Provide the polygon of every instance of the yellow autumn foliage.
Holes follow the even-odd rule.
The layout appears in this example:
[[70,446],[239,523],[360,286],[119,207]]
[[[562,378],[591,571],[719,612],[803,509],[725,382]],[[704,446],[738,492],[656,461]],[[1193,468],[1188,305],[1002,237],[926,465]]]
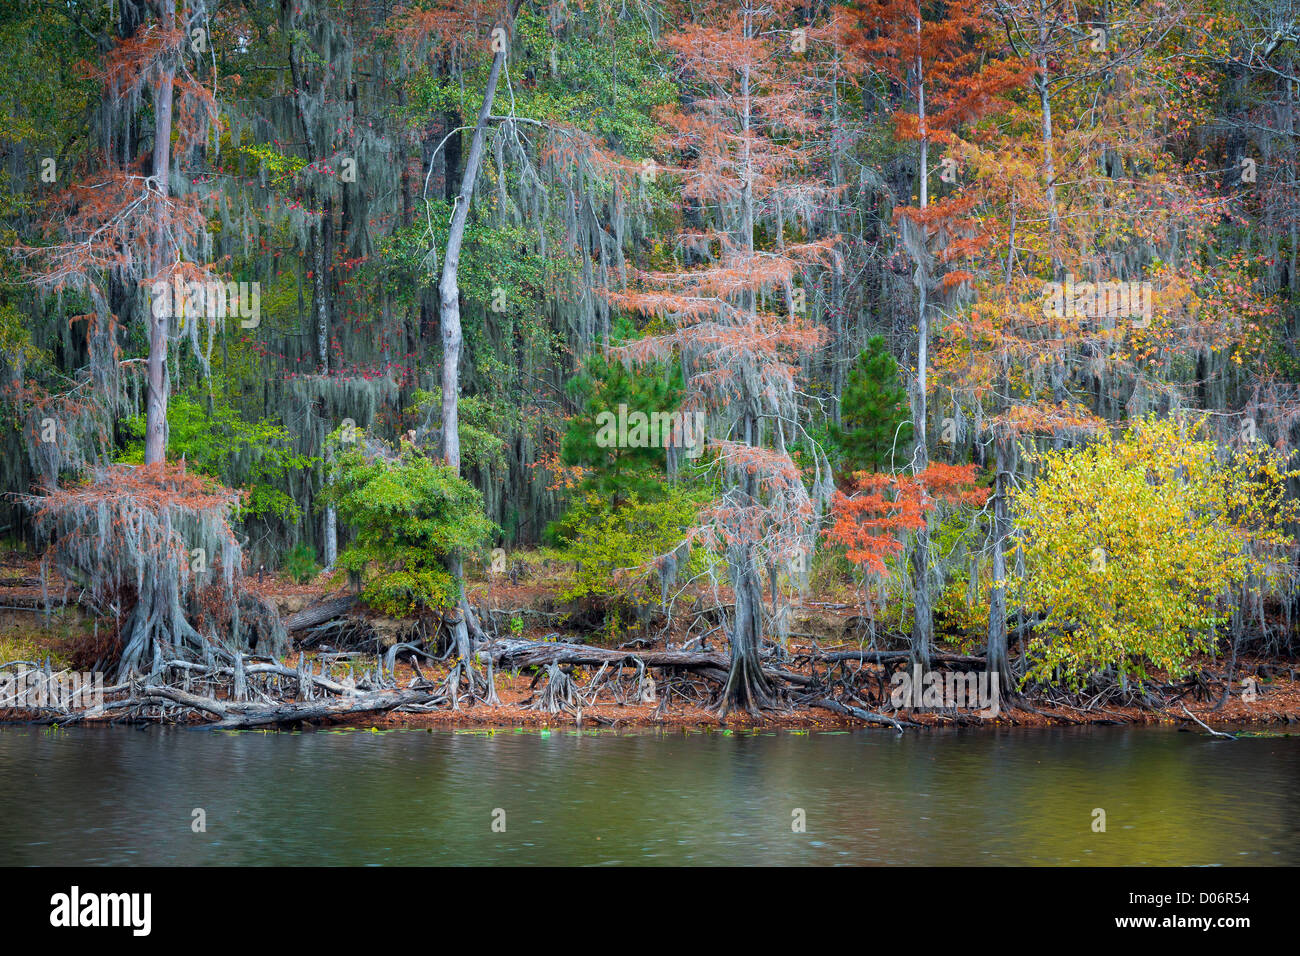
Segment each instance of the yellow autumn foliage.
[[1204,436],[1204,419],[1193,424],[1152,418],[1135,424],[1124,434],[1077,448],[1035,455],[1038,479],[1012,493],[1011,504],[1024,558],[1024,574],[1008,580],[1009,596],[1028,614],[1044,615],[1031,640],[1029,678],[1079,687],[1094,672],[1113,666],[1118,672],[1141,679],[1151,666],[1177,676],[1185,672],[1191,654],[1210,649],[1229,617],[1227,596],[1249,580],[1253,586],[1272,587],[1284,563],[1276,559],[1293,543],[1283,528],[1296,518],[1296,501],[1285,496],[1287,478],[1293,476],[1284,457],[1263,443],[1231,450]]

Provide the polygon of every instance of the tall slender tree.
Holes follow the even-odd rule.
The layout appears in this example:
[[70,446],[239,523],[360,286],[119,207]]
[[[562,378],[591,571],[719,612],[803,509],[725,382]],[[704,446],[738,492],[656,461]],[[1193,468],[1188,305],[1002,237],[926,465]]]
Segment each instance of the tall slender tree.
[[[206,261],[208,228],[203,199],[197,191],[175,192],[216,114],[213,94],[191,71],[193,30],[205,28],[203,7],[163,0],[154,6],[154,18],[122,18],[125,28],[93,72],[103,80],[106,117],[102,165],[53,200],[47,222],[54,239],[49,245],[24,249],[35,285],[50,294],[77,293],[92,306],[90,314],[73,318],[86,326],[90,376],[110,417],[122,410],[121,372],[136,362],[121,355],[129,321],[147,328],[144,385],[146,420],[143,466],[115,465],[79,457],[42,456],[44,494],[27,497],[38,531],[53,544],[47,555],[68,578],[82,581],[96,600],[121,606],[119,672],[157,668],[169,655],[209,655],[219,639],[209,618],[207,634],[196,630],[195,590],[219,569],[224,577],[230,642],[236,649],[247,643],[235,587],[243,557],[229,522],[240,495],[185,473],[185,467],[166,461],[169,350],[184,337],[197,347],[199,325],[224,319],[209,299],[220,282]],[[147,95],[150,102],[148,148],[133,156],[127,149]],[[63,469],[88,469],[89,484],[56,487]],[[58,447],[76,452],[90,446],[74,442]]]
[[[464,163],[441,258],[438,298],[442,353],[440,453],[445,463],[459,474],[461,469],[461,449],[459,424],[460,372],[463,342],[459,280],[460,261],[471,204],[484,159],[496,94],[510,52],[510,38],[522,0],[514,0],[501,10],[485,38],[479,37],[492,56],[479,110]],[[472,692],[475,688],[471,655],[471,629],[478,631],[472,609],[464,594],[463,560],[458,553],[448,558],[449,571],[462,592],[458,617],[452,623],[453,639]],[[466,24],[452,24],[440,16],[434,19],[417,18],[414,25],[448,36],[458,36]],[[438,261],[438,250],[432,249],[429,256],[430,263]]]
[[[914,281],[917,288],[917,328],[913,398],[915,447],[911,464],[918,475],[928,468],[928,400],[932,310],[964,287],[971,275],[954,264],[982,242],[982,232],[970,218],[971,200],[956,193],[930,202],[931,148],[957,145],[959,129],[978,120],[999,105],[1004,94],[1027,80],[1030,69],[1016,57],[1004,55],[987,41],[992,25],[980,0],[929,3],[924,0],[870,0],[851,12],[861,26],[854,42],[879,74],[897,90],[898,106],[893,115],[898,139],[916,144],[917,187],[914,206],[906,204],[896,212],[900,241],[915,264]],[[914,656],[927,668],[933,636],[930,537],[928,523],[918,529],[912,554],[915,604],[912,641]]]
[[815,520],[813,503],[785,447],[800,433],[796,380],[799,361],[824,339],[804,310],[806,274],[829,261],[834,240],[790,242],[779,224],[799,219],[802,204],[816,203],[825,190],[804,175],[800,145],[811,118],[803,109],[807,88],[800,80],[800,61],[791,55],[789,30],[797,28],[793,3],[715,2],[697,10],[697,19],[664,38],[691,101],[666,115],[665,147],[682,160],[669,170],[680,179],[684,206],[700,217],[702,227],[684,232],[679,243],[689,267],[642,272],[636,287],[613,297],[620,306],[667,320],[667,330],[648,335],[621,349],[633,361],[681,360],[686,373],[686,410],[710,414],[716,420],[715,461],[727,485],[720,502],[704,516],[700,534],[726,553],[735,609],[730,624],[731,669],[722,696],[722,710],[738,705],[752,711],[774,704],[773,692],[759,661],[765,627],[761,570],[807,549]]

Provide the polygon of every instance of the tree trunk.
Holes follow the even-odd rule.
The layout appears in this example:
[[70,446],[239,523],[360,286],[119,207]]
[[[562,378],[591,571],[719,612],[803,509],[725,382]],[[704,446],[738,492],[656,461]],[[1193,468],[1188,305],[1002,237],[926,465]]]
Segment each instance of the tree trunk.
[[[773,705],[771,687],[762,671],[759,657],[763,627],[762,587],[752,542],[741,540],[729,548],[729,569],[734,595],[734,619],[730,636],[731,664],[721,697],[720,708],[723,715],[737,705],[752,713]],[[757,478],[746,470],[741,476],[739,492],[745,502],[753,501],[757,493]],[[754,416],[746,415],[744,433],[746,444],[756,444]]]
[[[928,517],[918,532],[912,556],[915,598],[912,643],[914,656],[924,671],[929,669],[933,627],[929,569],[931,550]],[[928,306],[927,287],[928,277],[923,269],[918,268],[919,284],[917,378],[914,469],[917,474],[923,473],[928,466],[927,427]],[[928,137],[926,121],[925,85],[922,59],[918,56],[916,61],[920,142],[920,165],[919,208],[923,210],[928,207]],[[922,29],[922,22],[918,12],[917,24],[918,43]]]
[[[165,457],[166,434],[168,330],[171,310],[155,310],[150,316],[147,374],[146,423],[144,458],[146,465],[162,462]],[[155,124],[152,169],[153,186],[164,199],[169,193],[170,146],[172,126],[173,94],[175,67],[170,62],[163,68],[154,92]],[[163,247],[167,238],[160,227],[156,243],[154,269],[155,273],[163,267],[166,257]],[[174,27],[175,13],[171,4],[161,4],[161,17],[164,30],[170,31]]]
[[[327,198],[323,205],[321,216],[312,234],[311,245],[314,328],[318,373],[324,377],[329,371],[330,303],[329,299],[328,268],[332,256],[327,237],[327,231],[332,225],[332,203]],[[294,105],[300,124],[303,128],[308,160],[314,164],[319,158],[315,136],[303,100],[306,90],[292,41],[287,49],[291,76],[294,89]],[[331,504],[325,508],[323,543],[325,572],[332,572],[337,562],[338,550],[337,511]],[[327,483],[329,466],[326,462]],[[282,7],[288,5],[282,0]]]
[[730,638],[731,664],[721,698],[721,710],[724,715],[735,705],[755,714],[760,710],[772,706],[771,686],[762,670],[760,656],[762,629],[762,610],[761,583],[751,547],[742,545],[732,550],[729,563],[735,596],[733,628]]
[[1007,618],[1005,587],[1006,577],[1006,542],[1011,530],[1007,499],[1009,458],[1008,437],[999,435],[995,439],[995,492],[993,522],[993,560],[987,650],[987,669],[999,673],[999,686],[1009,686],[1010,672],[1008,657]]
[[[845,367],[849,359],[845,345],[844,321],[846,294],[842,262],[836,261],[831,276],[831,345],[830,350],[831,376],[831,423],[837,428],[842,426],[842,398],[845,382]],[[838,144],[849,141],[849,137],[842,136],[837,79],[838,68],[832,79],[832,128],[836,145],[831,157],[830,172],[834,198],[831,204],[830,235],[842,235],[840,211],[840,192],[844,183],[843,168],[843,148]]]
[[[332,223],[332,205],[328,199],[323,204],[322,215],[312,237],[313,287],[313,300],[316,323],[315,331],[318,369],[319,375],[326,376],[329,372],[329,346],[330,310],[327,266],[332,257],[329,252],[326,231]],[[328,574],[334,570],[338,555],[337,509],[331,504],[325,508],[323,544],[324,570]],[[314,136],[309,130],[307,136],[309,154],[315,162]],[[326,483],[330,483],[330,455],[326,452]],[[306,115],[300,110],[300,117],[305,129],[307,125]]]
[[[759,657],[763,626],[762,586],[752,542],[741,540],[729,548],[729,571],[734,594],[734,618],[730,637],[731,664],[721,696],[720,709],[724,715],[736,705],[754,713],[773,704],[770,685],[762,671]],[[748,254],[754,252],[754,231],[753,162],[749,142],[752,119],[751,69],[746,65],[741,70],[740,115],[742,134],[742,153],[740,171],[742,181],[738,229],[739,244]],[[750,398],[751,404],[744,412],[744,436],[746,444],[755,445],[760,441],[754,407],[760,406],[755,396]],[[756,478],[752,473],[746,472],[740,476],[738,492],[747,504],[755,501],[758,492]],[[752,317],[756,315],[757,299],[753,292],[746,292],[742,305]],[[750,10],[745,8],[744,37],[752,37],[753,29]]]
[[[461,463],[458,417],[459,371],[462,343],[458,280],[459,259],[470,205],[485,149],[486,132],[500,75],[508,54],[509,36],[519,4],[517,0],[505,26],[506,38],[493,58],[480,111],[464,167],[460,189],[453,212],[444,254],[439,289],[441,337],[443,352],[441,426],[441,454],[447,465],[459,475]],[[473,689],[469,629],[473,624],[472,612],[464,595],[463,565],[459,555],[448,560],[448,569],[460,590],[460,617],[453,626],[453,635],[458,655],[464,663]]]
[[1041,114],[1041,139],[1043,150],[1043,172],[1045,183],[1049,230],[1052,280],[1059,281],[1060,262],[1058,246],[1059,216],[1056,200],[1057,196],[1054,154],[1051,96],[1049,81],[1049,62],[1047,54],[1047,45],[1050,34],[1049,12],[1046,1],[1040,2],[1038,74],[1038,80]]

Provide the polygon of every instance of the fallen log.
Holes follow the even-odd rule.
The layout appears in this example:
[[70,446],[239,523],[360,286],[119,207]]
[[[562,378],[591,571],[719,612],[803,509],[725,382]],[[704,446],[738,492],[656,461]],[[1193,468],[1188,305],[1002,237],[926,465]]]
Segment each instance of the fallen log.
[[204,729],[243,729],[341,717],[363,713],[388,711],[403,706],[424,704],[442,696],[438,691],[424,690],[384,691],[357,697],[309,702],[288,702],[270,707],[215,699],[164,686],[147,686],[140,691],[142,700],[164,700],[219,717],[217,722],[203,725]]
[[772,669],[764,668],[763,673],[770,678],[783,680],[793,684],[804,686],[809,686],[819,683],[815,677],[781,669]]
[[0,587],[11,588],[41,588],[42,582],[39,576],[21,577],[14,577],[0,577]]
[[[730,655],[720,653],[673,650],[660,651],[608,649],[562,642],[540,642],[509,639],[500,639],[478,651],[482,663],[490,661],[497,666],[515,667],[563,665],[592,667],[625,663],[629,666],[641,665],[646,668],[676,668],[700,672],[719,671],[725,675],[730,669]],[[765,668],[764,673],[769,677],[803,685],[814,683],[815,678],[779,669]]]
[[[708,677],[727,674],[731,665],[730,655],[711,652],[693,652],[682,650],[634,650],[608,649],[563,642],[542,642],[513,639],[500,639],[478,650],[481,663],[490,662],[499,667],[514,667],[563,665],[592,667],[625,663],[629,666],[642,666],[646,668],[676,668],[698,672]],[[813,655],[812,659],[821,662],[856,659],[872,660],[883,653],[883,659],[906,658],[906,653],[851,651]],[[770,678],[802,686],[818,684],[817,678],[783,669],[764,667],[764,673]],[[933,655],[933,660],[948,663],[982,663],[984,658],[970,658],[959,655]]]
[[901,734],[904,726],[917,727],[921,725],[908,721],[902,721],[879,713],[871,712],[827,698],[810,702],[811,706],[832,711],[847,716],[851,716],[873,724],[883,724],[891,726]]
[[290,616],[285,622],[286,629],[290,632],[304,629],[327,622],[348,612],[356,602],[356,595],[344,595],[313,604]]
[[708,652],[664,651],[632,651],[614,650],[562,642],[539,642],[509,639],[500,639],[478,650],[479,659],[483,663],[491,662],[499,667],[515,668],[552,665],[595,666],[628,662],[629,666],[635,666],[638,661],[646,667],[672,667],[690,670],[711,668],[730,669],[730,655]]
[[[908,660],[911,656],[910,651],[877,651],[852,650],[848,651],[828,651],[804,655],[794,655],[799,658],[805,658],[820,663],[837,663],[851,661],[870,663],[887,663]],[[986,663],[986,657],[943,653],[935,653],[930,656],[931,663],[952,664],[968,666],[982,665]]]

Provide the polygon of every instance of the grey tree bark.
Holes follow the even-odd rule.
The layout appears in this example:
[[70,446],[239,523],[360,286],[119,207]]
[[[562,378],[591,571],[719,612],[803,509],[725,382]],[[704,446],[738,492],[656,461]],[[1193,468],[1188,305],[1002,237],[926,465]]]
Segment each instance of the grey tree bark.
[[[759,656],[763,630],[762,586],[752,542],[740,541],[729,548],[728,559],[730,576],[734,593],[734,614],[730,639],[732,655],[728,677],[721,696],[721,710],[724,714],[733,706],[740,706],[752,712],[772,705],[771,688],[762,670]],[[743,145],[740,172],[742,183],[739,214],[739,243],[751,256],[754,250],[754,205],[753,184],[754,172],[749,137],[752,121],[751,69],[746,64],[741,71],[740,112]],[[756,396],[747,396],[748,403],[744,413],[743,435],[746,443],[752,445],[759,443],[759,424],[754,409],[761,406]],[[739,491],[742,501],[752,504],[758,493],[756,476],[746,472],[741,478]],[[746,6],[744,28],[746,37],[752,35],[752,13]],[[744,304],[753,316],[757,308],[756,296],[750,291]]]
[[[929,569],[931,549],[928,518],[917,533],[912,556],[914,587],[914,617],[912,641],[913,655],[924,671],[929,669],[933,627],[933,619]],[[929,278],[924,269],[918,269],[919,285],[917,368],[914,433],[916,439],[913,467],[918,475],[928,468],[927,428],[927,382],[929,338],[927,288]],[[920,137],[919,208],[923,210],[928,207],[928,137],[927,133],[924,68],[919,55],[915,64],[918,93],[918,112]],[[916,23],[918,42],[922,29],[922,22],[918,12]]]
[[[458,416],[459,370],[463,341],[459,301],[458,269],[470,204],[485,151],[486,133],[500,76],[508,56],[509,38],[520,0],[516,0],[505,26],[494,28],[493,37],[496,48],[452,215],[443,258],[439,289],[441,340],[443,351],[441,425],[441,454],[447,465],[460,474],[461,461]],[[464,594],[463,562],[458,555],[448,561],[448,568],[461,591],[460,616],[452,625],[455,645],[473,690],[473,670],[471,664],[470,627],[476,628],[472,611]]]
[[[312,234],[311,243],[313,306],[318,372],[325,376],[329,370],[329,350],[330,312],[326,230],[332,225],[332,205],[328,197],[324,203],[320,220]],[[306,92],[293,41],[289,43],[288,55],[291,77],[294,88],[294,106],[302,127],[309,162],[316,163],[320,158],[313,128],[303,101]],[[324,549],[324,564],[326,572],[332,571],[336,565],[338,553],[337,510],[331,505],[325,508]]]
[[1008,436],[997,434],[995,438],[995,492],[993,522],[993,539],[992,584],[990,591],[990,611],[987,647],[987,669],[999,673],[999,686],[1008,687],[1011,676],[1008,655],[1007,610],[1005,589],[1006,577],[1006,542],[1012,530],[1007,501],[1010,461]]
[[[167,394],[168,387],[167,366],[169,310],[154,310],[150,315],[144,460],[146,464],[160,463],[165,459]],[[162,70],[154,90],[155,126],[151,175],[153,187],[165,198],[169,193],[170,144],[172,128],[173,94],[175,67],[170,61]],[[171,31],[175,24],[175,10],[172,4],[160,4],[160,14],[164,30]],[[155,272],[161,269],[165,236],[160,225],[156,241],[154,268]]]

